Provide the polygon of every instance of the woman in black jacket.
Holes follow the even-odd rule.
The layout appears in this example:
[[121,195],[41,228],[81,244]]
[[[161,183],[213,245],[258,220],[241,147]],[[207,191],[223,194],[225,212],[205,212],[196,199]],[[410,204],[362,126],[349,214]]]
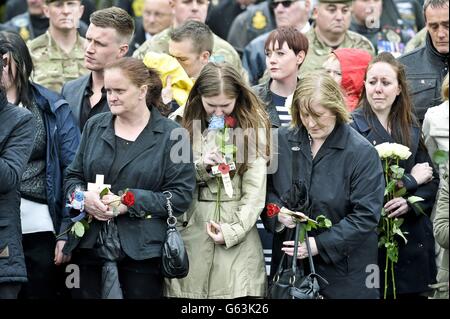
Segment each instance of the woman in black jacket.
[[[0,299],[16,299],[22,284],[27,281],[27,276],[22,246],[20,215],[20,197],[18,191],[22,175],[29,157],[34,137],[35,124],[31,113],[24,108],[20,108],[8,103],[5,88],[0,80]],[[3,73],[7,58],[3,54],[0,64]],[[3,48],[4,42],[0,40],[0,49]]]
[[62,237],[57,241],[55,236],[63,231],[69,223],[63,212],[65,204],[62,189],[64,171],[73,159],[80,140],[80,132],[73,119],[69,104],[58,94],[32,82],[30,76],[33,69],[33,64],[28,48],[18,33],[6,32],[0,32],[0,40],[4,43],[1,52],[8,59],[3,76],[8,101],[18,107],[23,107],[31,111],[36,123],[35,137],[31,154],[22,177],[20,188],[21,202],[22,241],[27,269],[28,281],[22,288],[19,298],[31,299],[44,298],[49,299],[58,297],[58,290],[62,289],[64,270],[56,266],[68,261],[68,256],[64,256],[61,251],[66,239]]
[[[171,139],[171,133],[180,126],[161,115],[157,108],[161,101],[161,92],[162,84],[156,71],[149,69],[139,60],[132,58],[123,58],[105,69],[105,87],[111,112],[100,114],[90,119],[84,128],[81,143],[73,163],[69,166],[64,188],[68,198],[78,191],[83,192],[85,212],[91,221],[89,229],[78,237],[72,234],[64,250],[67,254],[73,251],[73,261],[80,266],[80,289],[72,289],[75,298],[101,298],[102,277],[103,253],[106,243],[101,241],[103,231],[107,225],[111,229],[117,229],[120,240],[120,256],[117,260],[118,276],[124,298],[158,298],[162,296],[163,279],[160,269],[161,251],[167,227],[166,191],[172,194],[171,201],[174,215],[181,215],[189,207],[195,185],[195,173],[190,154],[186,154],[186,161],[177,162],[176,152],[172,154],[171,149],[180,141]],[[110,184],[109,193],[99,198],[104,186],[91,188],[88,183],[96,182],[96,175],[103,175],[105,183]],[[112,234],[116,239],[118,234]]]
[[[425,199],[413,205],[409,204],[405,198],[397,197],[387,202],[384,207],[389,218],[400,217],[405,219],[400,229],[406,234],[407,244],[399,238],[399,256],[398,261],[395,265],[395,276],[397,297],[417,297],[431,289],[427,285],[434,283],[436,276],[436,269],[434,253],[434,242],[432,226],[429,217],[431,213],[439,183],[438,173],[434,168],[423,141],[421,130],[412,110],[412,104],[405,75],[404,66],[400,63],[389,53],[381,53],[370,63],[366,72],[365,83],[358,109],[352,114],[353,120],[352,126],[372,144],[377,145],[385,142],[402,144],[408,147],[412,154],[407,160],[400,161],[399,166],[405,169],[405,175],[403,182],[409,196],[414,195]],[[385,269],[385,249],[380,249],[379,256],[380,271]],[[384,289],[384,276],[381,275],[381,288]],[[392,295],[391,285],[387,294]]]
[[[281,198],[290,190],[293,181],[304,184],[309,193],[310,204],[304,212],[314,219],[319,215],[323,215],[332,221],[332,227],[326,230],[320,229],[309,233],[311,252],[314,258],[316,272],[330,282],[327,287],[322,286],[321,293],[325,298],[342,298],[346,299],[363,298],[379,298],[378,290],[373,286],[368,285],[366,280],[372,266],[377,264],[377,236],[376,231],[382,206],[384,185],[382,168],[376,150],[363,138],[348,125],[349,116],[339,85],[325,72],[305,74],[300,78],[293,99],[291,127],[280,129],[278,133],[278,148],[274,152],[278,157],[278,170],[268,177],[267,203],[274,203],[281,207],[285,204]],[[272,277],[277,269],[283,252],[293,256],[292,232],[288,230],[296,225],[288,215],[281,213],[273,217],[262,215],[266,225],[274,234],[272,266]],[[299,246],[297,258],[302,259],[307,258],[308,254],[304,243]],[[293,161],[297,172],[293,177]]]

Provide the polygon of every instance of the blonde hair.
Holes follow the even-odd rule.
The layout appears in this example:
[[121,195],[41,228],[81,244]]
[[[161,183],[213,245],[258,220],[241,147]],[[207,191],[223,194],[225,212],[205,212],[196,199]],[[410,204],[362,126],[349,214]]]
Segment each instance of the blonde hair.
[[447,74],[443,81],[441,91],[441,95],[443,100],[445,101],[449,100],[449,73],[447,73]]
[[291,127],[302,126],[300,115],[301,109],[305,112],[309,113],[318,123],[319,115],[314,112],[311,107],[314,102],[319,104],[333,113],[336,117],[336,123],[348,123],[350,120],[350,116],[347,110],[346,104],[340,87],[329,74],[324,71],[308,72],[302,75],[299,80],[294,94],[292,106],[292,118]]

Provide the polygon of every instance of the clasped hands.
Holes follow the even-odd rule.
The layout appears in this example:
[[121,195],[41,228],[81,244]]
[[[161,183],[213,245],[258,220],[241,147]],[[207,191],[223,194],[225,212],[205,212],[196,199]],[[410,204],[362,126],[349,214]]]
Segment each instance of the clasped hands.
[[91,215],[96,219],[100,221],[107,221],[118,215],[123,214],[129,210],[127,206],[121,203],[121,197],[111,192],[105,195],[100,199],[99,193],[94,191],[84,191],[84,203],[85,211]]

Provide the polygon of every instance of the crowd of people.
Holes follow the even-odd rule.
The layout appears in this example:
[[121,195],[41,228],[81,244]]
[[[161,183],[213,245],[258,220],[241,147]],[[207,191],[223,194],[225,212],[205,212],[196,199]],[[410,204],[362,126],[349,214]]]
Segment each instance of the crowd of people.
[[[320,277],[320,295],[328,299],[449,298],[448,253],[448,193],[449,107],[448,102],[449,0],[257,0],[7,0],[0,30],[1,79],[0,89],[0,299],[90,299],[113,298],[136,299],[175,298],[205,299],[266,298],[285,254],[305,272],[311,271],[310,256]],[[162,247],[165,240],[169,210],[178,218],[176,224],[189,258],[189,273],[184,278],[165,278],[162,271]],[[402,144],[409,153],[391,166],[381,156],[380,147],[389,143]],[[296,223],[315,223],[307,238],[294,249]],[[67,287],[64,269],[69,264],[79,268],[79,287]],[[387,241],[380,231],[384,218],[393,220],[395,241]],[[300,186],[306,199],[298,212],[291,209],[298,206]],[[318,227],[320,218],[326,218],[328,227]],[[392,264],[392,282],[384,270]],[[387,172],[398,179],[393,184],[387,179]],[[377,275],[371,285],[369,278],[374,268]]]

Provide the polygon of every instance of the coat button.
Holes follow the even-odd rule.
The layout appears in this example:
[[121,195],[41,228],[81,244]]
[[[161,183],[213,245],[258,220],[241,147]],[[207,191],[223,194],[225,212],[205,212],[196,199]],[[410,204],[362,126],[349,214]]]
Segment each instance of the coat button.
[[376,145],[376,140],[374,140],[373,143],[373,145]]
[[182,223],[182,226],[185,227],[188,225],[188,222],[186,221]]

